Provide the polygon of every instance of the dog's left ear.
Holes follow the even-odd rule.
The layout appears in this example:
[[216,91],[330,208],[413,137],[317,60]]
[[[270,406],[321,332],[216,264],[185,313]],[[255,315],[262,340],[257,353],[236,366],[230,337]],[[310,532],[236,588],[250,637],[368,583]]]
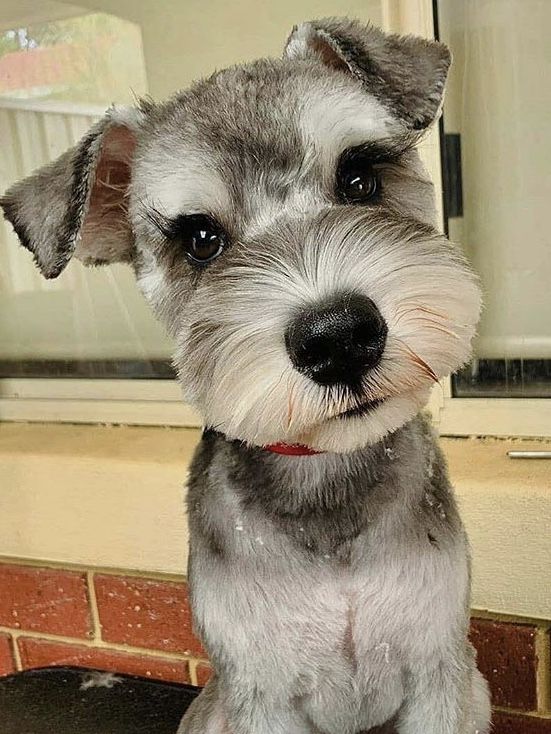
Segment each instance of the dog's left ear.
[[328,66],[353,74],[363,83],[366,89],[412,130],[422,131],[430,125],[439,114],[448,70],[451,60],[450,52],[444,44],[412,36],[387,35],[374,26],[366,26],[357,21],[334,18],[329,18],[300,24],[294,28],[286,44],[285,55],[289,58],[314,58]]
[[132,260],[133,238],[127,215],[127,198],[137,133],[144,115],[140,108],[113,109],[96,123],[78,144],[59,158],[13,186],[0,199],[5,218],[11,223],[22,245],[32,252],[37,265],[46,278],[56,278],[74,255],[86,264],[100,264]]

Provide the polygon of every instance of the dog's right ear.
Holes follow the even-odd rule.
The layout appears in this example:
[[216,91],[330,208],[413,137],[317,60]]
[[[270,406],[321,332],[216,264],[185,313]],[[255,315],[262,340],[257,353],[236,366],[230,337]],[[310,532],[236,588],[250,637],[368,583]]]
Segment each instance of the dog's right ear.
[[300,24],[293,29],[285,48],[285,56],[289,58],[306,58],[319,61],[326,66],[352,75],[411,130],[420,132],[427,128],[436,118],[440,112],[448,70],[451,60],[450,52],[444,44],[414,36],[403,36],[385,33],[372,25],[365,25],[358,21],[335,18],[326,18]]
[[143,108],[117,109],[112,108],[74,148],[22,181],[12,186],[0,200],[6,219],[11,223],[23,246],[32,252],[36,263],[46,278],[55,278],[62,272],[73,254],[88,265],[131,260],[133,249],[132,233],[127,216],[127,196],[136,141],[136,134],[144,117]]

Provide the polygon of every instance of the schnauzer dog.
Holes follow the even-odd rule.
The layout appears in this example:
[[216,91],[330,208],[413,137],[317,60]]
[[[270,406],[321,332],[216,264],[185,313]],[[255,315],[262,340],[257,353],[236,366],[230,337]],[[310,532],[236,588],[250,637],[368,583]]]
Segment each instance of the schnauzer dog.
[[451,55],[442,43],[393,35],[347,20],[326,19],[300,25],[291,33],[282,60],[265,59],[221,71],[160,105],[146,100],[133,109],[111,109],[75,148],[8,191],[1,201],[5,215],[47,279],[58,276],[73,255],[87,264],[129,262],[145,296],[176,342],[175,365],[188,401],[199,409],[207,426],[191,467],[188,502],[191,542],[189,577],[195,623],[216,673],[182,720],[180,734],[356,734],[380,728],[405,734],[475,734],[489,731],[488,692],[467,639],[469,612],[469,549],[441,452],[420,412],[434,383],[467,361],[480,307],[478,284],[459,251],[437,230],[433,188],[415,146],[439,113]]

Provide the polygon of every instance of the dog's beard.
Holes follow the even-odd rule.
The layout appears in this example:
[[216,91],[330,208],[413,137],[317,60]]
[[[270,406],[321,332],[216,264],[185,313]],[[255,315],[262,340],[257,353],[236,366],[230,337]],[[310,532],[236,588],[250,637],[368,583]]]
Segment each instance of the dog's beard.
[[[259,446],[275,442],[302,443],[320,450],[349,451],[377,441],[412,418],[426,402],[432,385],[467,360],[480,306],[479,290],[473,275],[447,240],[419,224],[357,213],[343,223],[342,217],[324,215],[316,228],[311,226],[298,237],[296,230],[272,236],[269,247],[260,244],[252,251],[244,248],[235,258],[235,262],[210,282],[198,288],[190,310],[194,313],[181,337],[176,362],[187,397],[200,409],[208,425],[228,435]],[[365,375],[360,386],[353,391],[344,387],[319,385],[293,369],[284,344],[285,328],[298,309],[343,291],[361,293],[374,301],[388,325],[387,341],[380,363]]]

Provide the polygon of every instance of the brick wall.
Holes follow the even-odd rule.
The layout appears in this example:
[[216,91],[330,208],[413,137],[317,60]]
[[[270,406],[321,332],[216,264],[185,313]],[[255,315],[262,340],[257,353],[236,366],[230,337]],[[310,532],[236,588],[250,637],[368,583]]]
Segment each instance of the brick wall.
[[0,676],[19,670],[55,665],[71,665],[96,668],[166,680],[203,685],[208,678],[206,654],[192,632],[186,582],[72,570],[44,568],[0,563]]
[[[192,631],[186,581],[147,578],[86,570],[75,570],[0,563],[0,676],[20,670],[55,665],[72,665],[90,667],[203,686],[209,678],[210,669],[205,652]],[[550,624],[511,618],[498,619],[475,613],[472,623],[471,638],[478,651],[479,666],[490,684],[494,707],[494,734],[551,734],[551,679]]]

